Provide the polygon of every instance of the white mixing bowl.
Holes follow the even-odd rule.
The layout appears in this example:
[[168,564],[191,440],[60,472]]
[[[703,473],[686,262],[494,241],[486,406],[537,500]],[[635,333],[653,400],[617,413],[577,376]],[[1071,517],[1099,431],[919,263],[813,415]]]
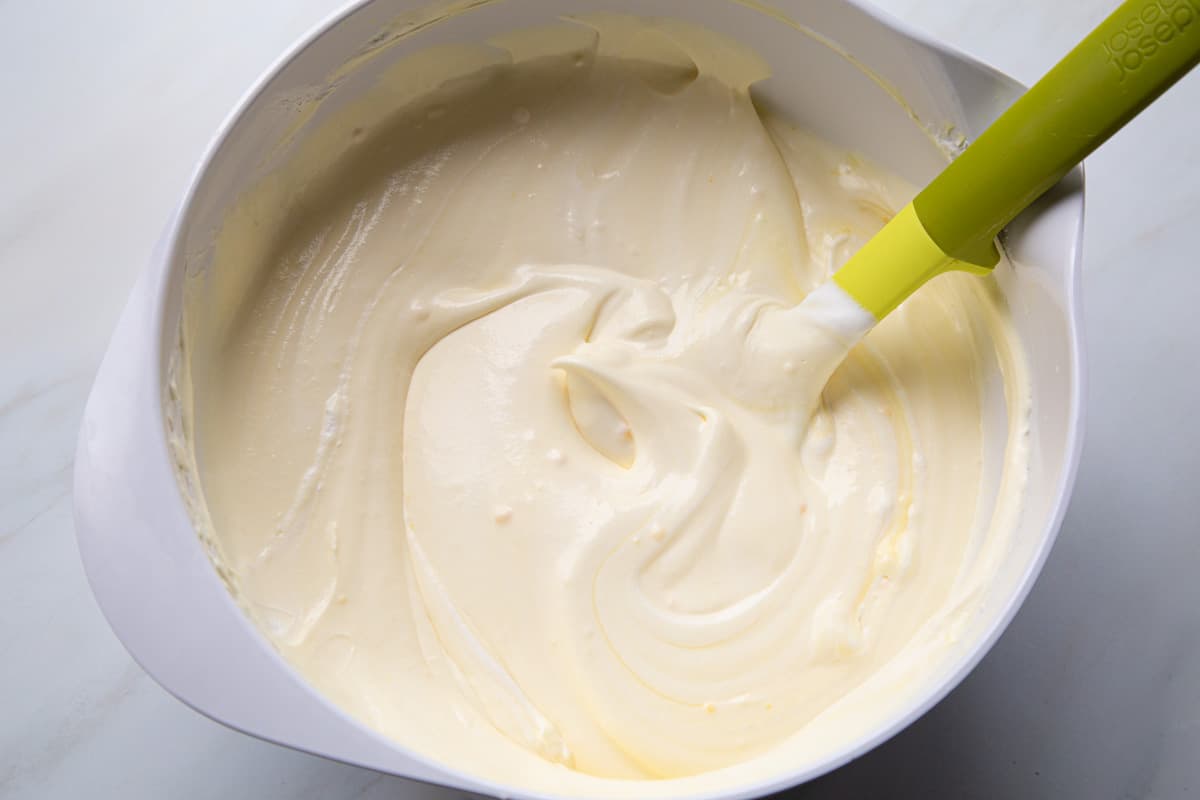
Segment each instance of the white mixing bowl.
[[[506,797],[538,797],[518,786],[501,786],[434,762],[389,740],[340,711],[289,667],[230,598],[196,534],[182,499],[164,430],[164,380],[169,355],[177,344],[184,272],[208,268],[211,239],[234,200],[286,154],[285,133],[303,133],[399,58],[432,44],[477,43],[499,32],[545,24],[561,15],[598,10],[681,18],[727,34],[761,52],[775,76],[755,87],[755,92],[829,140],[860,152],[916,183],[925,183],[946,163],[944,153],[932,143],[977,134],[1022,91],[1014,81],[850,0],[778,0],[772,8],[747,0],[457,0],[430,11],[423,0],[363,0],[319,26],[271,69],[226,122],[201,161],[177,214],[132,294],[96,379],[85,413],[75,470],[75,506],[80,549],[93,590],[113,629],[139,664],[166,689],[197,710],[231,727],[280,744],[410,778]],[[1009,228],[1005,244],[1011,262],[996,272],[1028,357],[1034,395],[1031,471],[1025,509],[1011,552],[951,663],[931,666],[930,678],[898,711],[825,760],[722,791],[693,792],[680,797],[755,797],[814,778],[869,750],[912,722],[950,691],[988,651],[1023,601],[1045,560],[1067,505],[1081,446],[1083,368],[1078,291],[1083,208],[1082,174],[1078,170]],[[1002,385],[997,380],[984,425],[1004,425]],[[996,475],[1004,436],[997,435],[986,457]]]

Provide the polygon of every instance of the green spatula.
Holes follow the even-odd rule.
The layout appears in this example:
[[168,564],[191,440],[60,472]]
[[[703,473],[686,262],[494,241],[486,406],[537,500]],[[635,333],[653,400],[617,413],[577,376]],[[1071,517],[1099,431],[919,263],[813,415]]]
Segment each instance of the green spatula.
[[930,278],[952,269],[987,274],[998,262],[995,236],[1019,213],[1200,61],[1200,0],[1130,0],[1124,3],[1014,104],[860,250],[831,278],[878,320],[884,317]]

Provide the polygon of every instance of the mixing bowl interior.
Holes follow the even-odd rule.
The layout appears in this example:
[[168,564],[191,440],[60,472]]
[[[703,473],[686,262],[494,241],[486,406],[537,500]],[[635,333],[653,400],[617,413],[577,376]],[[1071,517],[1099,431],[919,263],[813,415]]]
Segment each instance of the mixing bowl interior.
[[[730,35],[765,56],[773,76],[754,87],[755,101],[921,185],[939,170],[952,150],[997,114],[1019,89],[1006,79],[909,36],[850,3],[779,3],[775,10],[726,0],[641,0],[603,3],[603,11],[681,18]],[[220,307],[212,293],[240,292],[253,276],[232,274],[213,259],[215,238],[237,200],[283,167],[339,110],[371,93],[381,75],[403,59],[432,47],[476,44],[500,32],[551,24],[563,15],[596,11],[596,2],[520,0],[448,4],[431,10],[395,0],[379,0],[361,5],[292,56],[249,98],[203,165],[170,242],[156,328],[159,346],[153,372],[158,387],[167,385],[177,349],[185,283],[200,289],[190,293],[193,380],[215,365],[217,356],[207,338],[206,309]],[[1010,258],[993,279],[1008,303],[1027,358],[1034,399],[1028,434],[1033,451],[1024,507],[1014,542],[955,658],[932,670],[924,687],[893,709],[886,726],[804,773],[779,777],[776,786],[821,773],[897,730],[948,690],[988,647],[1022,599],[1047,550],[1062,513],[1078,450],[1079,352],[1075,328],[1075,286],[1081,203],[1078,175],[1014,225],[1005,242]],[[248,690],[249,711],[213,711],[234,726],[349,761],[469,786],[463,775],[424,765],[404,753],[399,761],[380,760],[386,742],[355,749],[330,745],[328,737],[314,738],[309,725],[292,726],[291,736],[263,730],[257,721],[281,712]],[[997,375],[988,388],[985,412],[985,474],[999,475],[1004,456],[1008,420],[1004,384]],[[256,636],[225,597],[227,619],[220,622],[232,637]],[[338,713],[314,695],[312,720]],[[721,788],[730,796],[759,790],[732,785]],[[676,787],[665,794],[701,794],[697,788]],[[377,122],[382,125],[392,110],[380,102]],[[193,693],[187,685],[173,687],[185,699]],[[178,398],[166,398],[169,418]],[[326,154],[331,164],[340,156],[335,148]],[[276,658],[272,663],[283,673],[289,668]],[[222,590],[213,580],[203,592]]]

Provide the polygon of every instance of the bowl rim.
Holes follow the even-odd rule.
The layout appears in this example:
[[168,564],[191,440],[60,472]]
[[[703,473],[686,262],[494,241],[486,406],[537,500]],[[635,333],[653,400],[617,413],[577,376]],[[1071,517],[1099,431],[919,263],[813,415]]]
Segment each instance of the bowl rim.
[[[738,800],[777,792],[820,777],[867,753],[912,724],[955,689],[993,647],[1022,606],[1042,570],[1060,530],[1073,491],[1083,445],[1086,370],[1085,349],[1081,331],[1082,243],[1085,199],[1082,167],[1071,173],[1078,182],[1067,197],[1079,207],[1072,215],[1074,233],[1064,277],[1064,314],[1067,324],[1071,379],[1063,466],[1037,547],[1001,611],[971,649],[960,655],[942,679],[914,695],[912,702],[873,731],[829,757],[808,767],[753,780],[732,788],[688,793],[691,800]],[[148,313],[153,329],[149,350],[155,387],[156,444],[167,450],[163,393],[167,372],[168,343],[177,335],[167,325],[177,283],[172,278],[186,269],[185,236],[201,185],[232,134],[276,77],[332,29],[377,0],[351,0],[312,26],[264,70],[221,122],[190,174],[179,205],[164,233],[161,251],[149,262]],[[226,597],[241,623],[269,648],[279,667],[297,675],[306,690],[329,711],[434,774],[453,778],[455,785],[501,797],[522,797],[543,800],[567,800],[570,796],[533,791],[475,776],[399,743],[350,716],[304,679],[267,641],[220,583],[214,568],[212,586]],[[940,41],[907,22],[872,5],[868,0],[839,0],[901,35],[944,58],[952,59],[1010,85],[1021,86],[1003,72]],[[192,704],[164,682],[165,689],[202,714],[240,732],[297,750],[305,748],[244,729]],[[395,773],[409,779],[438,784],[425,778]],[[471,9],[500,0],[477,0]],[[345,758],[309,751],[341,762]],[[172,500],[183,503],[180,487],[173,481],[180,495]],[[188,528],[201,547],[193,525]],[[120,639],[119,626],[112,626]],[[361,764],[375,770],[377,765]]]

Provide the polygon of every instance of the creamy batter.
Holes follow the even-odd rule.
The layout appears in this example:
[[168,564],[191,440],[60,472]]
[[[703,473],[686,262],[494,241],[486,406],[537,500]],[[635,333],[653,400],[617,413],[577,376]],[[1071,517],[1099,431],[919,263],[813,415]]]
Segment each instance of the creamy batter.
[[[491,47],[476,71],[413,94],[388,125],[353,130],[334,171],[304,184],[284,205],[248,200],[218,245],[217,260],[242,277],[193,355],[194,445],[213,549],[236,596],[274,644],[305,677],[353,715],[420,752],[475,774],[535,789],[605,796],[662,794],[801,767],[876,725],[945,665],[1011,532],[1022,489],[1024,387],[1004,309],[984,280],[956,275],[935,280],[847,355],[855,320],[829,298],[825,313],[790,311],[912,196],[903,182],[755,107],[747,88],[764,73],[756,59],[680,26],[607,19],[574,26],[553,53],[518,35]],[[1010,445],[1000,481],[983,473],[984,382],[1001,372],[1007,382]]]

